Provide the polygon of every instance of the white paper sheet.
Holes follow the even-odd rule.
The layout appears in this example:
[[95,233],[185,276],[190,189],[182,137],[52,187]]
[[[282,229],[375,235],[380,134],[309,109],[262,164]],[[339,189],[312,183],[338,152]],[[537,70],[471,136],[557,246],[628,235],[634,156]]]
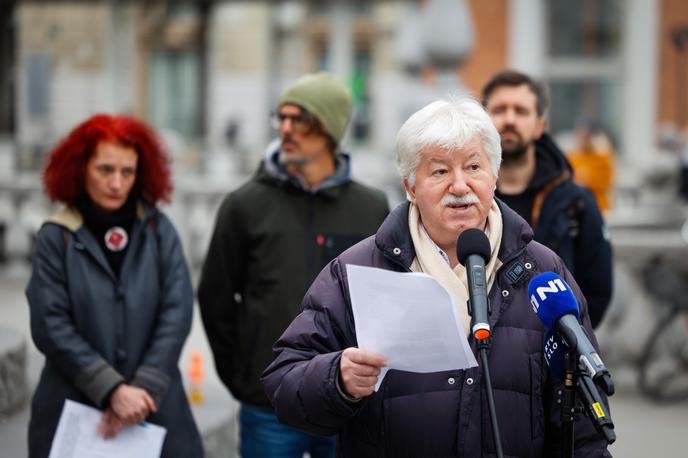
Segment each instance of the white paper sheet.
[[126,427],[113,439],[104,439],[97,431],[98,425],[103,413],[97,409],[67,399],[64,405],[52,446],[49,458],[151,458],[160,456],[166,429],[160,426],[149,423],[142,423]]
[[449,293],[431,276],[421,273],[402,273],[361,266],[347,265],[348,282],[359,348],[364,348],[387,357],[388,366],[381,374],[374,389],[378,389],[388,369],[395,369],[423,373],[464,369],[477,366],[477,362],[468,344],[466,335],[457,313],[457,306]]

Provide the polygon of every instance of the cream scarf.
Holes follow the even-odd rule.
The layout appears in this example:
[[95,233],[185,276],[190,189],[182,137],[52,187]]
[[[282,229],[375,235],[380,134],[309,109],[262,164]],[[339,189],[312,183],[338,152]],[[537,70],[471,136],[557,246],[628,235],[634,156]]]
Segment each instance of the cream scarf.
[[[437,249],[438,247],[428,234],[422,225],[417,207],[412,203],[409,210],[409,227],[416,254],[410,269],[415,272],[422,272],[432,276],[452,295],[458,307],[459,317],[464,324],[465,331],[470,335],[470,317],[467,310],[468,290],[465,268],[459,263],[453,270]],[[497,255],[501,243],[502,231],[502,216],[498,206],[494,200],[488,213],[486,232],[490,243],[491,251],[491,257],[489,262],[486,266],[486,274],[488,281],[488,293],[491,288],[497,271],[501,265]]]

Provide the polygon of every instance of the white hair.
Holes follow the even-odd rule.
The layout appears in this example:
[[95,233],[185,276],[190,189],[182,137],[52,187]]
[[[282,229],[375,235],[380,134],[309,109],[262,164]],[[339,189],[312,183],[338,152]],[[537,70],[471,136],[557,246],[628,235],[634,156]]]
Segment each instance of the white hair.
[[445,149],[462,148],[478,136],[489,157],[493,173],[497,175],[501,161],[501,144],[499,134],[490,117],[481,105],[473,97],[465,96],[453,96],[433,102],[416,112],[404,123],[397,134],[396,143],[396,159],[397,167],[402,178],[408,180],[412,186],[415,181],[416,170],[418,166],[421,152],[428,147],[439,147]]

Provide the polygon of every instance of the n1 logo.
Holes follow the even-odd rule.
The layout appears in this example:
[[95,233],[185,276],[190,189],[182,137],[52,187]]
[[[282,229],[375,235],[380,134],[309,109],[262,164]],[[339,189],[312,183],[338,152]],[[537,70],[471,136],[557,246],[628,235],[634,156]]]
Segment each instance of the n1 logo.
[[543,286],[536,288],[536,292],[540,298],[540,300],[545,300],[547,296],[545,293],[554,293],[566,291],[566,287],[561,279],[557,278],[548,282],[548,286]]
[[[555,293],[566,291],[567,289],[565,285],[561,279],[557,278],[548,282],[547,286],[541,286],[536,288],[536,292],[540,299],[544,301],[547,297],[546,293]],[[534,293],[530,298],[530,302],[533,309],[535,313],[537,313],[540,305]]]

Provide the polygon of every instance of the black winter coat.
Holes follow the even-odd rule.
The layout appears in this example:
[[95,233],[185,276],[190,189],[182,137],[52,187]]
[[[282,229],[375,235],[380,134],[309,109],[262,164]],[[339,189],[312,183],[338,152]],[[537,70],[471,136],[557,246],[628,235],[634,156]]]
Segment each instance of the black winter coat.
[[288,174],[276,164],[276,153],[268,157],[251,180],[227,196],[220,207],[201,277],[198,295],[203,322],[213,354],[217,371],[222,381],[239,401],[259,406],[271,406],[259,381],[263,369],[272,361],[272,346],[300,310],[301,301],[310,284],[326,264],[346,249],[375,232],[390,211],[385,197],[382,192],[349,179],[348,157],[340,153],[338,173],[328,179],[316,190],[305,190],[295,177]]
[[115,276],[96,239],[82,223],[81,215],[72,208],[45,223],[38,233],[30,280],[26,292],[30,308],[32,338],[46,359],[32,402],[29,430],[29,457],[47,457],[65,399],[69,399],[102,409],[107,406],[110,392],[121,382],[145,388],[155,401],[158,411],[146,420],[167,428],[162,457],[199,457],[203,455],[201,440],[189,407],[178,367],[178,359],[191,325],[193,306],[193,295],[190,277],[179,239],[171,222],[155,208],[139,206],[139,214],[130,233],[129,243],[119,277]]
[[[313,283],[304,300],[304,309],[274,345],[275,360],[264,372],[263,383],[281,421],[299,429],[317,434],[338,434],[338,455],[350,457],[494,457],[495,453],[481,368],[423,374],[389,370],[378,392],[355,404],[342,399],[336,388],[341,351],[357,344],[345,268],[349,264],[377,267],[397,271],[408,271],[415,254],[408,228],[408,204],[402,204],[389,216],[376,234],[349,249],[327,266]],[[555,271],[573,287],[580,305],[584,327],[592,334],[585,301],[573,279],[559,258],[547,248],[532,240],[532,231],[517,214],[501,203],[504,231],[498,256],[503,264],[489,293],[493,331],[493,344],[489,359],[502,442],[505,457],[541,458],[559,456],[560,412],[555,401],[556,390],[562,386],[549,375],[542,351],[545,328],[533,312],[527,296],[527,286],[530,278],[544,271]],[[575,425],[577,457],[609,457],[604,440],[599,437],[588,419],[579,417]]]

